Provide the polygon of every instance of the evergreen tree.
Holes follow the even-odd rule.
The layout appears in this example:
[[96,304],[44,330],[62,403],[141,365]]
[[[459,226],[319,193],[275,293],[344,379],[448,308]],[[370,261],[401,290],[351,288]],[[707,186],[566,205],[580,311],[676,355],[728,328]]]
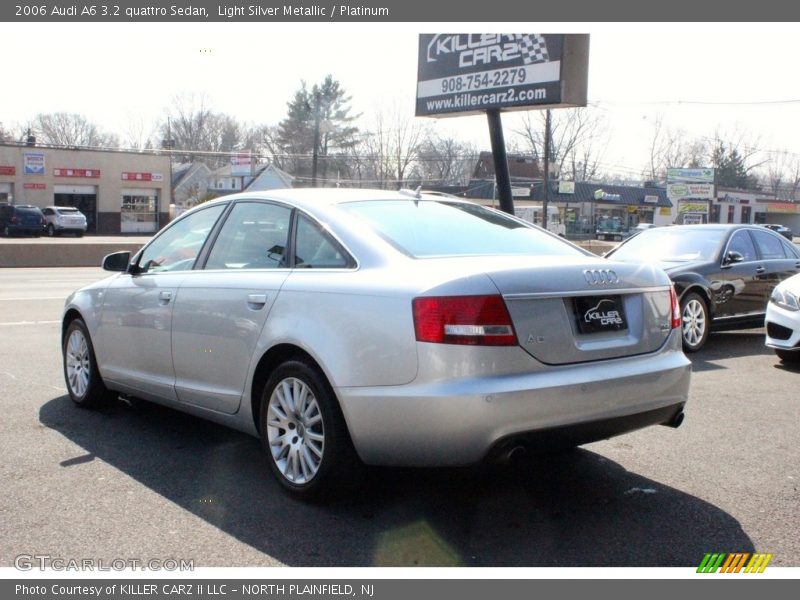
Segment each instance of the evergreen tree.
[[302,180],[313,178],[313,155],[315,151],[318,156],[317,176],[319,184],[323,185],[328,172],[345,168],[344,159],[347,150],[355,144],[355,138],[358,128],[351,124],[358,116],[350,114],[351,109],[349,105],[351,98],[337,80],[328,74],[321,84],[316,84],[310,89],[305,81],[301,81],[301,86],[287,104],[288,112],[286,117],[278,126],[276,140],[281,152],[288,156],[283,163],[288,171]]

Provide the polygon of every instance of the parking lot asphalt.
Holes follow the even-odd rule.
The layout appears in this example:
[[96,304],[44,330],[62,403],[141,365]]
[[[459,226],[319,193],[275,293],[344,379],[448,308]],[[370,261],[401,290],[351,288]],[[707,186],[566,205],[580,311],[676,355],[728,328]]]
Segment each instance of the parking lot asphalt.
[[706,348],[691,356],[694,373],[686,421],[678,430],[658,426],[587,446],[570,453],[502,467],[459,469],[373,469],[359,492],[326,505],[306,505],[285,496],[271,476],[257,439],[146,402],[119,403],[99,413],[75,408],[67,397],[61,369],[59,343],[61,306],[69,291],[103,276],[97,268],[56,269],[0,269],[0,483],[0,567],[13,566],[15,556],[41,554],[64,558],[193,559],[195,566],[417,566],[697,566],[706,552],[770,552],[773,566],[800,566],[800,393],[800,371],[784,368],[763,344],[763,329],[712,335]]

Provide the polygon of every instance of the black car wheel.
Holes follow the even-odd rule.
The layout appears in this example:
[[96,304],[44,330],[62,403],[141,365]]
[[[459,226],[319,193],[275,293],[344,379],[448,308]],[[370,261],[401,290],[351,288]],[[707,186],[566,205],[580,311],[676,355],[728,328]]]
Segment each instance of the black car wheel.
[[48,224],[47,226],[46,233],[48,237],[54,237],[56,234],[55,228],[52,224]]
[[800,351],[788,351],[776,349],[775,351],[777,356],[782,362],[795,365],[800,364]]
[[62,351],[63,355],[63,368],[69,396],[76,405],[87,408],[97,408],[107,403],[110,395],[100,376],[93,348],[88,330],[84,322],[77,318],[71,321],[65,332]]
[[705,343],[708,337],[709,325],[708,309],[705,300],[698,294],[694,292],[690,292],[684,296],[681,302],[682,336],[684,350],[688,352],[694,352],[700,349]]
[[332,389],[319,369],[303,360],[289,360],[277,367],[264,386],[260,406],[260,435],[273,473],[284,488],[301,499],[316,500],[347,488],[355,481],[359,468],[359,462],[351,441],[347,427]]

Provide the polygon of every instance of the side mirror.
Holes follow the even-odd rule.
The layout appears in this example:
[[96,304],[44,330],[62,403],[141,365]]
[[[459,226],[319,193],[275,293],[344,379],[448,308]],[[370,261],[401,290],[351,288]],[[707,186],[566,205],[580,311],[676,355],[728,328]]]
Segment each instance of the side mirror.
[[744,261],[744,256],[740,253],[733,250],[729,250],[726,255],[723,262],[724,265],[729,265],[740,262]]
[[128,270],[131,255],[130,251],[122,251],[114,253],[105,256],[101,264],[104,270],[114,272],[124,272]]

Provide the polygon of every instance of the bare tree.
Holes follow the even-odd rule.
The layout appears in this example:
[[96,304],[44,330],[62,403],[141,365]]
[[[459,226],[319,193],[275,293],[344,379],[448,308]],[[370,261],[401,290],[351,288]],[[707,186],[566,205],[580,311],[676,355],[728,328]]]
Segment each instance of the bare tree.
[[[602,152],[607,134],[607,123],[602,115],[588,108],[554,110],[551,114],[551,163],[555,165],[562,178],[578,181],[592,179],[598,175]],[[526,111],[521,118],[521,127],[513,131],[521,140],[526,152],[531,154],[536,160],[543,160],[544,154],[546,111]]]
[[403,187],[407,183],[406,178],[418,157],[425,135],[426,127],[395,105],[387,111],[379,110],[374,117],[374,126],[364,138],[360,147],[370,158],[375,179],[381,187]]
[[31,130],[36,136],[40,143],[67,146],[96,147],[119,147],[119,140],[116,135],[104,131],[98,126],[88,120],[85,116],[75,113],[55,112],[57,113],[40,113],[35,116],[30,125]]
[[471,144],[462,142],[452,137],[442,135],[433,131],[429,131],[420,145],[415,172],[423,185],[463,185],[467,183],[479,155],[478,150]]
[[761,179],[765,188],[780,199],[796,200],[800,188],[800,159],[797,155],[784,151],[771,153],[771,159],[766,165],[766,170]]

